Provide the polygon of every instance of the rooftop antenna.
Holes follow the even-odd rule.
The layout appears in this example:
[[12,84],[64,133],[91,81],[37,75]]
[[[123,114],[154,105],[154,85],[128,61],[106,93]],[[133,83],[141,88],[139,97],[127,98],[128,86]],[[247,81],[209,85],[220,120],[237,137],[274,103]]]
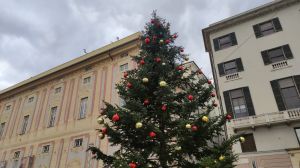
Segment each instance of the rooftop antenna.
[[87,54],[87,53],[86,49],[83,49],[84,53]]
[[118,42],[119,38],[119,37],[117,36],[116,38]]

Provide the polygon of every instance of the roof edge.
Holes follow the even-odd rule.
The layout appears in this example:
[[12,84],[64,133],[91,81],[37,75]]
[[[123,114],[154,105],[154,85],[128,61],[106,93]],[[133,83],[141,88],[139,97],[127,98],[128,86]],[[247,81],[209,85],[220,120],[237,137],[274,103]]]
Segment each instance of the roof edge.
[[62,70],[70,67],[74,65],[82,62],[89,59],[94,57],[100,54],[102,54],[120,46],[124,45],[140,38],[141,32],[137,32],[135,33],[130,35],[126,37],[112,43],[104,46],[93,51],[83,55],[52,68],[39,74],[29,78],[14,85],[0,91],[0,96],[8,92],[21,87],[32,82],[36,81],[40,79],[51,75]]

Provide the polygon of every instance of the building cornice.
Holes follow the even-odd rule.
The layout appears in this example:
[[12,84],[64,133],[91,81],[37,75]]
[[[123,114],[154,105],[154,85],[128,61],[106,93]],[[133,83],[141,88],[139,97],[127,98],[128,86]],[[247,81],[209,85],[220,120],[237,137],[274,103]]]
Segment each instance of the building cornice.
[[46,82],[54,79],[60,76],[64,75],[80,68],[83,68],[87,63],[91,63],[95,61],[96,58],[99,62],[99,60],[103,60],[108,58],[111,56],[111,52],[114,50],[129,44],[133,43],[138,42],[141,34],[142,33],[138,32],[131,35],[112,43],[100,48],[93,51],[77,58],[67,62],[48,70],[28,79],[16,84],[1,91],[0,92],[0,100],[4,98],[8,97],[25,90],[36,86]]

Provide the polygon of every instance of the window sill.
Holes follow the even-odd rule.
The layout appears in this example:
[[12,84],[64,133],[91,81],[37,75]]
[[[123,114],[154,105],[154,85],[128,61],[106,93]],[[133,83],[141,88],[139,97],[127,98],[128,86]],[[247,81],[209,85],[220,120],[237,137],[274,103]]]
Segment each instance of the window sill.
[[283,60],[285,61],[275,62],[277,63],[272,63],[271,66],[272,67],[271,72],[287,68],[291,67],[293,66],[289,65],[288,60]]
[[224,82],[228,82],[241,79],[241,77],[239,73],[240,72],[236,72],[236,73],[229,74],[225,76],[226,81]]

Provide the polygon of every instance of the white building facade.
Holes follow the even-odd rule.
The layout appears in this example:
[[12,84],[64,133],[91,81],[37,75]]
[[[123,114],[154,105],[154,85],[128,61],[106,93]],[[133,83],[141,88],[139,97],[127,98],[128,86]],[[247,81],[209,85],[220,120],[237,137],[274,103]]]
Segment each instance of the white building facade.
[[218,95],[223,112],[232,114],[233,118],[227,125],[227,131],[228,135],[239,134],[245,137],[246,142],[242,144],[239,143],[234,146],[234,151],[239,155],[238,168],[299,168],[300,162],[300,152],[299,148],[300,132],[300,16],[300,0],[277,0],[213,24],[202,30],[206,49],[209,53],[215,82]]

